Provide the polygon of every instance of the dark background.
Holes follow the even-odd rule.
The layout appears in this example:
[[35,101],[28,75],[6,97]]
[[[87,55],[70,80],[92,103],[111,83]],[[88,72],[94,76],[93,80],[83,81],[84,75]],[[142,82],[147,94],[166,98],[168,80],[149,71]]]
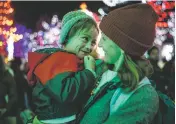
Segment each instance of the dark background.
[[[14,9],[14,13],[13,17],[15,22],[21,24],[25,25],[26,27],[32,29],[33,31],[36,27],[36,24],[38,20],[39,20],[41,16],[49,16],[50,18],[55,14],[57,14],[60,20],[62,19],[63,15],[70,11],[77,10],[83,1],[25,1],[13,1],[12,0],[11,5]],[[98,14],[98,9],[105,6],[105,4],[101,1],[88,1],[84,2],[86,3],[89,10]]]

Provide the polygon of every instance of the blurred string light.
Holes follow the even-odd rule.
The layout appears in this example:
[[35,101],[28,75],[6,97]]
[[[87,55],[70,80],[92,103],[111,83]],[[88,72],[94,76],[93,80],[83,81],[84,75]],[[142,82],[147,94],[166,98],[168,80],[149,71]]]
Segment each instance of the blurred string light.
[[30,44],[30,33],[32,32],[31,29],[27,29],[24,25],[19,24],[15,24],[16,29],[16,31],[17,29],[16,34],[18,34],[19,40],[15,41],[14,44],[14,54],[12,54],[16,57],[18,57],[22,58],[27,59],[27,55],[29,50],[28,47],[29,42]]
[[50,25],[46,22],[44,21],[43,20],[42,25],[45,30],[49,30],[50,29]]
[[88,15],[91,16],[98,24],[100,21],[100,17],[95,13],[87,9],[87,4],[84,2],[80,4],[80,9]]
[[7,60],[13,59],[13,51],[11,50],[14,50],[12,46],[15,43],[13,42],[17,42],[23,38],[23,35],[18,33],[17,34],[17,29],[14,25],[14,23],[13,19],[12,14],[14,11],[14,9],[10,6],[11,2],[10,0],[6,1],[4,0],[5,1],[0,1],[0,37],[1,41],[0,50],[0,54],[5,55],[3,56],[8,56]]
[[60,34],[61,26],[61,21],[59,20],[57,15],[53,15],[52,20],[51,18],[51,22],[50,24],[43,20],[41,23],[42,27],[45,30],[42,30],[42,29],[37,32],[31,33],[29,37],[31,42],[28,45],[29,51],[34,51],[39,49],[55,47],[61,47],[60,43],[59,45],[58,42]]
[[103,1],[107,6],[112,7],[116,6],[116,3],[117,5],[120,0],[103,0]]
[[1,1],[0,4],[0,24],[1,28],[3,26],[11,26],[13,24],[13,20],[9,19],[12,17],[10,16],[13,12],[14,10],[15,9],[11,8],[10,1]]
[[2,43],[4,42],[0,41],[0,47],[4,44]]
[[101,18],[105,16],[106,15],[108,14],[106,13],[105,12],[102,8],[99,8],[98,11],[99,13],[102,17]]
[[1,41],[0,46],[0,54],[3,55],[7,56],[8,53],[6,49],[7,47],[7,40],[11,34],[15,33],[11,31],[9,31],[9,30],[13,23],[13,20],[11,19],[11,15],[13,11],[13,8],[11,8],[10,3],[10,1],[0,1],[0,41],[1,39],[0,43]]
[[[168,61],[170,61],[174,55],[174,51],[175,37],[175,5],[175,1],[147,1],[147,3],[153,7],[155,11],[159,16],[158,22],[156,24],[156,35],[154,43],[154,45],[158,46],[159,50],[161,51],[160,53],[160,57],[161,59],[164,58]],[[166,42],[170,41],[169,42],[169,43]]]
[[[155,11],[159,16],[158,22],[156,24],[156,38],[160,40],[162,41],[160,42],[164,42],[167,39],[168,34],[170,34],[175,40],[175,32],[174,34],[175,28],[175,11],[174,13],[175,7],[175,1],[148,1],[147,3],[151,5],[154,9]],[[163,38],[164,35],[166,38]],[[157,44],[156,41],[155,43]]]
[[167,44],[163,46],[161,53],[162,58],[164,58],[168,61],[170,61],[174,55],[174,48],[173,44]]
[[81,2],[80,9],[84,10],[87,9],[87,6],[85,2],[83,2],[82,4]]
[[59,20],[58,21],[58,16],[56,15],[54,15],[51,21],[51,25],[55,25]]
[[[131,0],[103,0],[103,1],[107,6],[111,7],[115,7],[117,4],[127,2]],[[141,0],[142,3],[146,3],[148,1],[145,0]]]
[[8,47],[7,45],[8,55],[8,61],[12,60],[13,59],[14,47],[14,40],[13,36],[10,36],[7,41]]

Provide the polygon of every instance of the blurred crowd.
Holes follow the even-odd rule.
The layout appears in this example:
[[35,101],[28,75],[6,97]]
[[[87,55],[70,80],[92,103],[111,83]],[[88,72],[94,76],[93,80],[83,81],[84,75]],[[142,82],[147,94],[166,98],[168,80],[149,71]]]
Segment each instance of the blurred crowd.
[[29,86],[26,78],[27,68],[27,63],[22,63],[22,62],[21,58],[13,58],[15,59],[7,64],[5,64],[5,60],[3,56],[0,56],[0,124],[22,124],[23,118],[24,115],[21,114],[23,114],[25,110],[31,110],[32,112],[32,103],[31,105],[32,97],[32,87]]
[[149,59],[150,61],[153,66],[153,69],[154,71],[150,79],[155,82],[154,83],[156,88],[156,90],[158,90],[167,95],[174,101],[175,101],[175,60],[174,56],[170,61],[166,61],[163,57],[162,64],[162,65],[160,64],[161,60],[159,60],[159,49],[155,46],[154,46],[148,51]]

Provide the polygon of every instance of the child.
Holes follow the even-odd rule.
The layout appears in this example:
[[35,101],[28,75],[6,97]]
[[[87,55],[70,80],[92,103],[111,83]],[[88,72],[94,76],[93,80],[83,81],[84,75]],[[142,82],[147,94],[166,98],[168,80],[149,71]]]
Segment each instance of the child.
[[[80,110],[89,97],[92,90],[95,84],[95,79],[96,75],[94,71],[95,69],[95,60],[89,55],[94,47],[98,34],[98,29],[95,21],[85,13],[81,11],[74,11],[70,12],[63,17],[62,23],[63,23],[61,32],[60,37],[60,42],[63,46],[63,49],[48,49],[40,50],[36,52],[29,53],[29,66],[30,70],[28,74],[28,81],[36,82],[33,91],[33,102],[35,106],[35,112],[36,116],[33,121],[33,124],[48,123],[46,124],[70,123],[76,118],[76,115]],[[80,66],[82,66],[83,58],[84,60],[84,69]]]

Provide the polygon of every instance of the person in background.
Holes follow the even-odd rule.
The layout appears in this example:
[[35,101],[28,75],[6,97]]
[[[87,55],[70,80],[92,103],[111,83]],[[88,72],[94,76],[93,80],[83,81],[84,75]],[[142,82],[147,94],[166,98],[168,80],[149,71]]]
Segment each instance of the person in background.
[[109,69],[102,74],[101,79],[97,87],[93,91],[92,95],[78,116],[75,124],[148,124],[152,122],[158,110],[159,106],[159,99],[157,93],[151,84],[148,78],[153,72],[152,66],[149,61],[144,58],[143,55],[148,49],[152,47],[154,41],[155,33],[155,25],[157,21],[158,17],[157,15],[151,6],[147,4],[133,4],[113,10],[108,15],[104,17],[100,23],[100,28],[102,32],[102,37],[99,43],[99,47],[102,47],[105,53],[104,62],[109,65]]
[[17,105],[18,111],[17,118],[17,122],[18,124],[22,124],[23,123],[22,120],[23,120],[20,116],[21,113],[27,109],[31,109],[30,100],[31,100],[30,97],[32,95],[32,91],[30,91],[31,87],[28,84],[28,82],[25,76],[25,74],[21,68],[20,68],[22,64],[22,59],[19,57],[14,57],[14,59],[10,62],[10,66],[13,71],[14,75],[15,83],[16,81],[17,93],[18,98]]
[[16,103],[17,105],[17,97],[16,84],[14,79],[13,76],[9,70],[6,66],[4,62],[4,57],[0,55],[0,122],[3,121],[2,123],[5,124],[16,124],[17,108]]
[[32,83],[34,83],[33,96],[33,102],[35,106],[35,113],[36,115],[32,123],[37,124],[72,123],[76,119],[76,115],[87,100],[88,99],[95,84],[96,73],[95,72],[95,61],[93,57],[89,56],[93,49],[96,43],[97,38],[99,31],[96,23],[93,18],[81,11],[73,11],[66,14],[63,18],[62,23],[62,27],[60,37],[60,42],[63,46],[62,50],[58,48],[54,49],[45,49],[36,51],[29,54],[29,67],[28,80]]
[[169,82],[168,73],[165,73],[165,68],[163,68],[163,69],[158,66],[159,56],[159,49],[155,46],[152,47],[152,48],[148,50],[149,58],[150,61],[153,67],[154,73],[151,75],[150,80],[152,81],[156,88],[156,90],[160,91],[165,94],[169,93],[168,92],[168,87],[169,83],[167,82]]
[[22,111],[26,109],[25,100],[25,95],[27,92],[28,86],[29,88],[28,83],[26,78],[25,80],[25,76],[23,72],[20,68],[20,67],[22,63],[21,58],[17,57],[15,57],[11,62],[10,66],[12,69],[14,73],[14,77],[17,87],[18,100],[18,104],[17,104],[20,111]]
[[166,94],[174,101],[175,101],[175,58],[173,57],[169,62],[165,62],[167,63],[165,64],[163,70],[163,74],[167,82],[165,82],[165,88],[167,88],[167,90]]
[[161,73],[161,70],[159,66],[158,67],[159,55],[159,49],[155,46],[152,47],[152,48],[148,50],[149,59],[151,63],[153,66],[154,72],[159,73]]

